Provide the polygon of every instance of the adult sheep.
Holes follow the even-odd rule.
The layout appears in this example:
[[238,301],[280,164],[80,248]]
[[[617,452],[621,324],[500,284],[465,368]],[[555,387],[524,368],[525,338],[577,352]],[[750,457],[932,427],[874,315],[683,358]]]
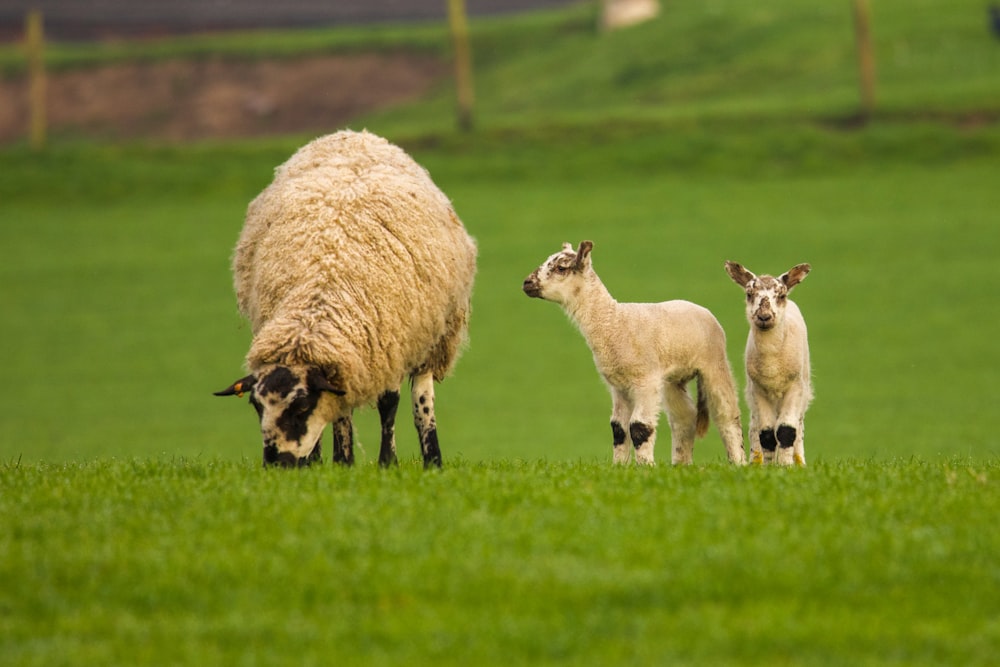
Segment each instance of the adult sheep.
[[333,461],[350,465],[354,459],[352,413],[356,407],[377,403],[382,427],[379,463],[385,466],[396,462],[394,425],[403,379],[410,376],[413,412],[425,466],[441,466],[434,410],[434,383],[448,375],[465,343],[477,249],[446,197],[434,184],[426,171],[399,148],[368,132],[343,131],[311,141],[276,170],[274,181],[251,202],[231,263],[239,311],[251,322],[253,339],[245,359],[249,374],[215,395],[247,394],[260,419],[264,464],[301,465],[320,459],[320,439],[327,423],[333,423]]

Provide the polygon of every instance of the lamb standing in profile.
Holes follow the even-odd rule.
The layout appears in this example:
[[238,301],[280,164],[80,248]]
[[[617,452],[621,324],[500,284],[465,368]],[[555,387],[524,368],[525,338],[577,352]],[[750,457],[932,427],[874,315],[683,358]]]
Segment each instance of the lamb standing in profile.
[[806,277],[811,268],[809,264],[799,264],[777,278],[767,275],[757,276],[736,262],[727,261],[725,267],[728,274],[746,292],[746,313],[750,326],[745,355],[747,381],[746,396],[751,412],[749,431],[751,447],[751,461],[757,463],[772,463],[776,457],[779,464],[805,464],[804,445],[804,415],[813,396],[806,325],[797,305],[787,298],[789,292]]
[[[706,434],[710,413],[715,420],[731,463],[745,463],[739,405],[733,377],[726,355],[725,333],[715,317],[706,309],[691,302],[676,300],[659,303],[620,303],[613,298],[592,268],[590,241],[583,241],[575,252],[568,242],[525,279],[523,289],[527,295],[559,303],[578,327],[592,350],[597,369],[612,393],[613,462],[627,464],[634,448],[637,464],[653,464],[657,422],[662,408],[666,410],[672,438],[672,463],[691,464],[695,438]],[[687,391],[687,383],[697,378],[698,392],[697,407]]]
[[249,395],[260,419],[264,464],[303,465],[319,458],[321,436],[326,424],[333,422],[334,462],[350,464],[354,461],[352,416],[353,408],[377,402],[382,428],[379,464],[395,463],[394,423],[402,380],[410,376],[414,419],[418,432],[425,466],[442,464],[434,412],[434,380],[442,380],[452,367],[465,341],[477,250],[445,195],[434,185],[426,171],[399,148],[370,133],[342,131],[308,143],[277,169],[273,182],[250,204],[233,259],[234,283],[239,309],[251,322],[253,339],[245,361],[250,373],[216,395]]

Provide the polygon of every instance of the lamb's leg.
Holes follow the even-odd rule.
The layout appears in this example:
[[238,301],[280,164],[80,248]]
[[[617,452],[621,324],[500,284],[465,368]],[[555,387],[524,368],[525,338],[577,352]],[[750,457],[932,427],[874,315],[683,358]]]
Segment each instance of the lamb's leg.
[[426,372],[413,376],[411,393],[415,426],[418,432],[425,467],[441,467],[442,459],[437,436],[434,408],[434,397],[433,376],[432,372]]
[[694,402],[689,394],[685,385],[680,384],[668,383],[665,388],[665,407],[671,431],[672,463],[676,465],[686,465],[693,463],[693,451],[697,422],[697,410]]
[[796,463],[805,464],[803,438],[804,414],[808,401],[806,389],[799,383],[791,387],[783,399],[776,421],[776,427],[775,432],[778,443],[778,464],[789,465]]
[[779,445],[778,454],[778,462],[783,465],[805,465],[804,446],[804,419],[799,419],[796,426],[792,426],[785,422],[791,420],[783,420],[776,430],[776,436]]
[[805,466],[806,464],[804,449],[804,417],[799,423],[793,449],[793,462],[798,465]]
[[613,464],[627,464],[631,456],[631,439],[628,428],[632,410],[632,406],[625,393],[620,391],[615,388],[611,388],[613,403],[613,411],[611,421],[611,426],[613,438]]
[[733,378],[727,361],[724,366],[702,373],[701,390],[707,393],[709,411],[716,425],[727,452],[728,461],[740,465],[746,464],[740,409]]
[[354,464],[353,437],[353,428],[351,414],[336,420],[333,424],[333,462],[339,464],[350,466]]
[[751,413],[750,425],[751,461],[755,463],[771,464],[775,461],[778,445],[775,429],[777,417],[775,409],[762,393],[756,389],[751,381],[747,395]]
[[381,424],[381,442],[379,456],[379,466],[388,467],[397,463],[395,440],[395,421],[400,395],[398,391],[389,390],[383,393],[378,399],[378,408]]
[[[654,453],[656,437],[656,427],[663,399],[660,379],[657,378],[633,389],[635,397],[633,410],[629,422],[629,433],[635,453],[636,463],[651,465],[655,464]],[[695,414],[693,403],[691,407],[692,415]]]

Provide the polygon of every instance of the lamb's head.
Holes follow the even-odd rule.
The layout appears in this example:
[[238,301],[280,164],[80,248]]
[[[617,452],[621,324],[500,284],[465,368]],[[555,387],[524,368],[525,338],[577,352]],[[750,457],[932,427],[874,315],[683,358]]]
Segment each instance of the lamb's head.
[[334,386],[319,368],[307,366],[266,365],[214,395],[221,396],[250,394],[249,402],[258,412],[263,442],[263,460],[265,465],[303,466],[319,458],[319,442],[326,424],[334,419],[338,410],[336,397],[343,396],[344,392]]
[[579,289],[580,282],[591,269],[590,254],[593,246],[592,241],[581,241],[578,249],[574,250],[571,244],[565,242],[562,250],[552,255],[523,281],[523,291],[530,297],[539,298],[565,304]]
[[804,279],[811,269],[810,264],[798,264],[777,278],[767,275],[758,276],[734,261],[727,261],[724,267],[734,282],[743,287],[746,295],[746,316],[751,325],[761,331],[766,331],[782,324],[787,302],[787,297],[792,288]]

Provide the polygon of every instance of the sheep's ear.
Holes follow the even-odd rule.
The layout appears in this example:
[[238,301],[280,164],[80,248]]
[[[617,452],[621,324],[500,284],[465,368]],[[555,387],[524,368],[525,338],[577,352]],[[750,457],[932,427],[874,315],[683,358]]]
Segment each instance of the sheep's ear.
[[249,375],[239,380],[238,380],[225,389],[214,393],[215,396],[230,396],[234,395],[240,397],[246,392],[252,391],[257,379],[253,375]]
[[725,269],[734,282],[745,288],[750,282],[756,278],[755,274],[744,268],[741,264],[730,261],[725,261]]
[[577,253],[576,264],[576,269],[581,269],[588,265],[590,260],[590,254],[594,244],[588,240],[583,240],[580,244],[576,252]]
[[308,370],[307,375],[307,383],[310,388],[317,391],[327,391],[339,396],[343,396],[347,393],[333,385],[321,369],[313,367]]
[[781,275],[780,279],[786,286],[789,290],[799,283],[804,279],[811,269],[811,265],[804,263],[795,266],[787,272]]

